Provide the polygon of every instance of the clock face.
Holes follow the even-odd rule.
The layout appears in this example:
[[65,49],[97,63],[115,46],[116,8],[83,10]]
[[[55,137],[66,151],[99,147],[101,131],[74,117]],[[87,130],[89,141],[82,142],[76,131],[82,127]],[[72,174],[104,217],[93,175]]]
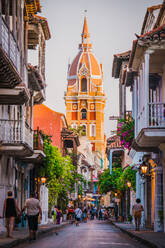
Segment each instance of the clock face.
[[91,104],[90,107],[91,110],[94,110],[95,109],[95,105],[93,104]]
[[73,104],[72,107],[73,110],[77,110],[77,104]]

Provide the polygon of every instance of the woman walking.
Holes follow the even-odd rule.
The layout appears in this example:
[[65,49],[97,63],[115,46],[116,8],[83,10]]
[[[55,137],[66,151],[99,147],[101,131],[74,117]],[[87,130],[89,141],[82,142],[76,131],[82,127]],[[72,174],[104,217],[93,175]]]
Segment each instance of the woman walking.
[[143,210],[144,212],[144,209],[141,203],[141,201],[138,197],[138,199],[136,199],[136,203],[137,204],[133,205],[132,211],[135,221],[136,228],[134,229],[137,231],[139,231],[141,222],[141,214]]
[[57,207],[55,205],[53,212],[53,223],[56,224],[57,214]]
[[12,236],[14,225],[15,218],[19,215],[17,214],[21,215],[21,212],[19,208],[18,207],[16,200],[13,198],[12,191],[8,191],[7,196],[8,196],[4,201],[3,212],[3,216],[6,220],[7,236],[7,237],[12,238]]
[[57,207],[57,218],[56,216],[57,220],[57,224],[60,224],[60,220],[62,215],[61,209],[60,211]]

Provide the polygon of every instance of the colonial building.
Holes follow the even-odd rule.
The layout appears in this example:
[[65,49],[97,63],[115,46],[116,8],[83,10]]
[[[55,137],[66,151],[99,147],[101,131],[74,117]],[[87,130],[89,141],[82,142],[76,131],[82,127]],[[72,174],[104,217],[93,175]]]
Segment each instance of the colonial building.
[[127,67],[125,78],[123,82],[126,86],[130,86],[132,93],[132,115],[135,121],[134,133],[134,139],[131,146],[132,147],[129,154],[132,158],[137,170],[136,176],[136,197],[141,198],[144,209],[144,214],[142,224],[148,227],[153,228],[155,232],[159,232],[165,230],[165,224],[164,220],[165,208],[164,196],[165,184],[164,178],[165,172],[164,156],[165,150],[165,113],[164,109],[165,103],[165,96],[164,92],[165,84],[165,68],[164,64],[165,54],[165,42],[164,38],[165,30],[165,1],[160,5],[152,6],[148,8],[142,25],[141,34],[136,36],[137,39],[133,41],[132,49]]
[[[35,14],[41,11],[40,0],[35,0],[27,1],[21,0],[14,0],[10,1],[6,0],[0,0],[0,69],[0,155],[0,200],[2,203],[8,190],[12,190],[20,208],[24,205],[25,200],[33,189],[31,188],[33,177],[31,173],[36,164],[46,155],[43,152],[42,138],[37,131],[33,131],[33,108],[34,104],[44,101],[45,83],[45,46],[46,42],[50,37],[50,33],[47,20]],[[29,65],[28,55],[30,50],[38,48],[38,63],[34,65]],[[0,216],[2,212],[3,203],[0,206]]]
[[98,62],[92,50],[92,45],[90,42],[90,35],[88,31],[87,19],[85,16],[83,30],[81,35],[82,39],[81,43],[79,46],[79,51],[77,55],[69,66],[68,71],[68,78],[67,91],[65,95],[66,111],[66,118],[69,125],[75,128],[79,126],[83,126],[83,135],[87,136],[92,145],[92,151],[100,153],[101,157],[102,164],[103,164],[105,153],[104,126],[104,114],[105,100],[106,100],[103,88],[103,76],[102,65],[98,63]]

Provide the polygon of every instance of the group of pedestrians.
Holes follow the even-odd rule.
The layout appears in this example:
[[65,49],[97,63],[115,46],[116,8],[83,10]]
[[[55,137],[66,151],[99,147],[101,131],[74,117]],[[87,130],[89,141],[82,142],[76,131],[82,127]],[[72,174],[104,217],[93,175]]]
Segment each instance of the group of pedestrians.
[[74,208],[72,205],[68,210],[67,215],[68,222],[73,224],[74,223],[77,225],[75,226],[79,226],[80,222],[86,223],[88,219],[89,220],[94,220],[95,218],[100,220],[104,220],[108,218],[108,213],[106,209],[104,207],[96,208],[96,206],[88,206],[84,205],[83,207],[78,206]]
[[25,204],[21,211],[18,206],[17,203],[18,202],[14,199],[12,191],[8,191],[7,196],[8,197],[4,200],[3,213],[3,218],[5,218],[7,233],[7,237],[12,238],[14,225],[15,224],[15,220],[20,219],[25,210],[27,210],[27,216],[29,231],[29,240],[35,240],[36,238],[36,234],[38,227],[38,218],[40,214],[40,219],[42,219],[42,213],[41,208],[39,202],[39,200],[35,198],[35,194],[33,193],[31,193],[30,198],[25,201]]

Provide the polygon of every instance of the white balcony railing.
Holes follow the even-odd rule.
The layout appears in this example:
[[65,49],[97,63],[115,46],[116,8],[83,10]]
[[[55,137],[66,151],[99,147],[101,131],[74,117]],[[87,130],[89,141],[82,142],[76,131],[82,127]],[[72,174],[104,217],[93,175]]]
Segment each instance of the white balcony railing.
[[33,131],[26,125],[25,121],[21,120],[2,120],[1,118],[0,123],[0,143],[9,144],[14,144],[25,143],[28,145],[33,149]]
[[153,102],[148,104],[148,111],[147,120],[145,120],[145,106],[139,114],[138,113],[136,129],[135,135],[136,134],[135,136],[137,136],[139,132],[140,132],[142,128],[165,128],[165,101],[164,103],[160,102]]
[[0,17],[0,43],[2,48],[11,60],[19,73],[20,73],[20,53],[18,49],[17,42],[16,42],[14,37],[2,16],[1,14]]
[[149,127],[156,128],[161,127],[159,128],[165,127],[165,103],[162,103],[158,102],[156,103],[149,103]]

